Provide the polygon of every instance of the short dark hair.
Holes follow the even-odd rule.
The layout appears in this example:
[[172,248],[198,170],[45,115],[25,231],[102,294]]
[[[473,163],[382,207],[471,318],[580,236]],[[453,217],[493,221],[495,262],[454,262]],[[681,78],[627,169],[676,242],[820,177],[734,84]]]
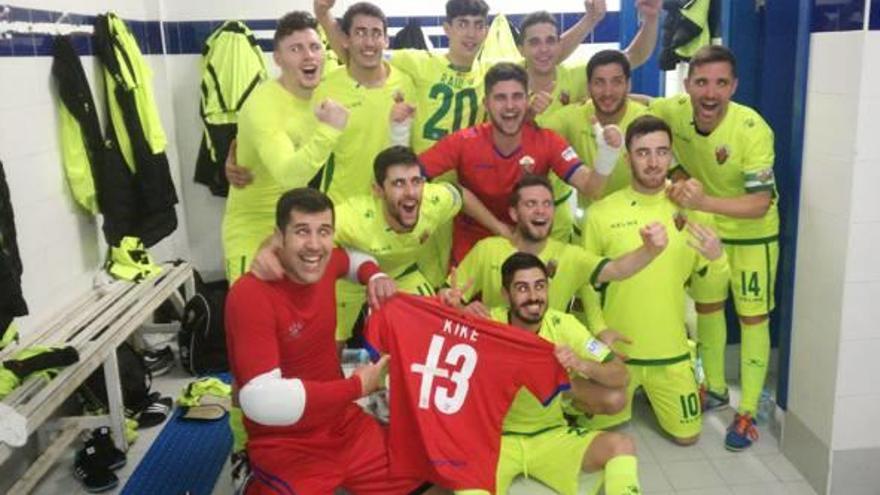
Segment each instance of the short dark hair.
[[505,289],[509,289],[515,275],[519,271],[535,268],[539,268],[547,278],[548,274],[546,265],[536,256],[532,254],[521,252],[516,252],[508,257],[503,263],[501,268],[502,280],[502,285]]
[[690,77],[696,67],[710,63],[725,62],[730,65],[733,78],[737,78],[737,69],[735,56],[730,49],[721,45],[706,45],[698,50],[690,60],[688,70],[688,77]]
[[456,17],[467,16],[479,16],[484,18],[488,18],[489,5],[483,0],[448,0],[445,7],[446,13],[446,22],[452,22]]
[[276,48],[282,39],[297,31],[311,29],[317,32],[318,28],[318,24],[316,20],[310,13],[303,11],[293,11],[284,15],[278,20],[273,40],[273,43]]
[[387,19],[381,8],[374,4],[369,2],[359,2],[354,4],[353,4],[345,11],[340,24],[341,30],[347,35],[351,35],[350,30],[355,16],[362,15],[377,18],[381,20],[383,25],[383,31],[387,31]]
[[484,80],[485,91],[485,95],[488,96],[495,85],[500,82],[512,80],[520,82],[525,90],[528,91],[528,75],[525,69],[520,65],[508,62],[501,62],[494,65],[486,72]]
[[629,152],[632,141],[636,138],[655,132],[665,132],[669,138],[670,146],[672,142],[672,133],[670,127],[664,120],[652,115],[643,115],[633,120],[627,128],[625,138],[626,148]]
[[520,32],[519,39],[519,44],[522,45],[525,41],[525,34],[527,29],[532,26],[543,23],[547,23],[552,24],[558,33],[558,24],[555,17],[554,17],[548,12],[543,10],[541,11],[533,12],[526,15],[522,20],[519,27]]
[[516,206],[520,199],[520,191],[526,187],[539,186],[546,188],[553,196],[553,188],[548,178],[544,175],[530,174],[526,174],[517,182],[510,196],[510,206]]
[[631,66],[629,61],[625,54],[618,50],[609,49],[602,50],[594,54],[589,61],[586,67],[587,81],[591,80],[593,73],[597,67],[612,64],[616,64],[620,65],[627,80],[630,80],[631,70]]
[[388,168],[400,165],[410,165],[422,167],[418,157],[410,147],[396,145],[388,148],[378,153],[374,160],[373,168],[374,170],[374,178],[377,185],[382,186],[386,177]]
[[316,189],[305,187],[300,187],[285,192],[279,199],[276,206],[276,226],[283,232],[290,221],[290,216],[292,211],[304,213],[319,213],[329,210],[335,224],[335,213],[333,204],[329,197]]

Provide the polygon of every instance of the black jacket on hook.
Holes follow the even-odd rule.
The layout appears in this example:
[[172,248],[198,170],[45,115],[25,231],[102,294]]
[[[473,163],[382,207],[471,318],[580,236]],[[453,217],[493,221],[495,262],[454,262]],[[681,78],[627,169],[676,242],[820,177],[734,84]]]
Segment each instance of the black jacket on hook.
[[[105,89],[107,96],[108,116],[106,137],[119,150],[135,177],[134,197],[137,205],[137,212],[134,235],[140,238],[146,247],[150,247],[174,231],[178,225],[174,206],[178,200],[170,172],[168,160],[164,150],[164,136],[152,96],[151,74],[133,37],[122,20],[112,13],[97,16],[95,23],[94,42],[97,54],[104,68]],[[161,143],[157,145],[156,134],[161,136]]]
[[5,177],[2,162],[0,162],[0,336],[7,330],[14,317],[28,315],[28,309],[21,290],[21,277],[23,269],[17,245],[17,239],[10,193]]
[[57,87],[62,107],[61,112],[68,112],[78,124],[77,129],[62,126],[61,140],[80,140],[77,144],[85,149],[88,164],[65,162],[65,167],[87,167],[92,174],[99,211],[103,214],[103,231],[108,245],[118,245],[121,238],[128,235],[137,236],[138,207],[135,191],[135,176],[125,164],[118,149],[113,141],[104,139],[90,87],[80,60],[67,36],[55,37],[52,71]]

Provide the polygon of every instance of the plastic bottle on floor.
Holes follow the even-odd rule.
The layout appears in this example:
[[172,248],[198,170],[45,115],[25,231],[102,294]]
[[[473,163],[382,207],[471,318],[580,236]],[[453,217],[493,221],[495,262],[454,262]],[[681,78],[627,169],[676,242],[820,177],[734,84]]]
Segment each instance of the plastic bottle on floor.
[[775,412],[775,404],[768,389],[764,388],[759,399],[757,415],[756,416],[756,420],[759,425],[767,425]]

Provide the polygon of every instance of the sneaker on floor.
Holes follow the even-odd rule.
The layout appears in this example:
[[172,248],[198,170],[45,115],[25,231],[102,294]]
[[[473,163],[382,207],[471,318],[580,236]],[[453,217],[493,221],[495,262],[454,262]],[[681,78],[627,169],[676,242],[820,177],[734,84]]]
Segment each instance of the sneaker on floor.
[[91,438],[85,444],[86,447],[94,447],[96,451],[96,463],[111,470],[116,470],[122,468],[126,463],[126,454],[115,446],[109,427],[101,427],[93,430]]
[[93,446],[88,446],[77,452],[74,467],[74,476],[82,482],[86,491],[93,493],[98,493],[107,491],[116,487],[119,482],[118,478],[108,467],[104,466],[95,447]]
[[758,432],[755,419],[748,413],[736,413],[733,421],[727,431],[725,442],[725,446],[728,450],[738,452],[746,449],[751,446],[753,442],[758,440]]
[[146,365],[153,377],[160,376],[168,372],[174,366],[174,355],[170,346],[167,346],[161,349],[152,351],[145,351],[143,354],[143,358]]
[[729,391],[726,391],[722,394],[713,391],[704,386],[700,386],[700,397],[702,412],[707,412],[728,407],[730,403]]

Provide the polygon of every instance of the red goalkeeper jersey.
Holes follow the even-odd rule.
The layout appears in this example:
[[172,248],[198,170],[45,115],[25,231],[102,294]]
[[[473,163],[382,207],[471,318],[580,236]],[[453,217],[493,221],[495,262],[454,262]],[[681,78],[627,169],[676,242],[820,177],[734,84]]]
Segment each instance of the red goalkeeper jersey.
[[493,493],[500,446],[502,422],[517,391],[524,385],[547,405],[559,392],[569,388],[569,377],[554,356],[553,345],[525,330],[465,315],[432,299],[400,294],[386,303],[368,319],[366,337],[374,357],[386,353],[391,354],[390,377],[390,441],[391,471],[396,474],[427,479],[450,489],[483,489]]

